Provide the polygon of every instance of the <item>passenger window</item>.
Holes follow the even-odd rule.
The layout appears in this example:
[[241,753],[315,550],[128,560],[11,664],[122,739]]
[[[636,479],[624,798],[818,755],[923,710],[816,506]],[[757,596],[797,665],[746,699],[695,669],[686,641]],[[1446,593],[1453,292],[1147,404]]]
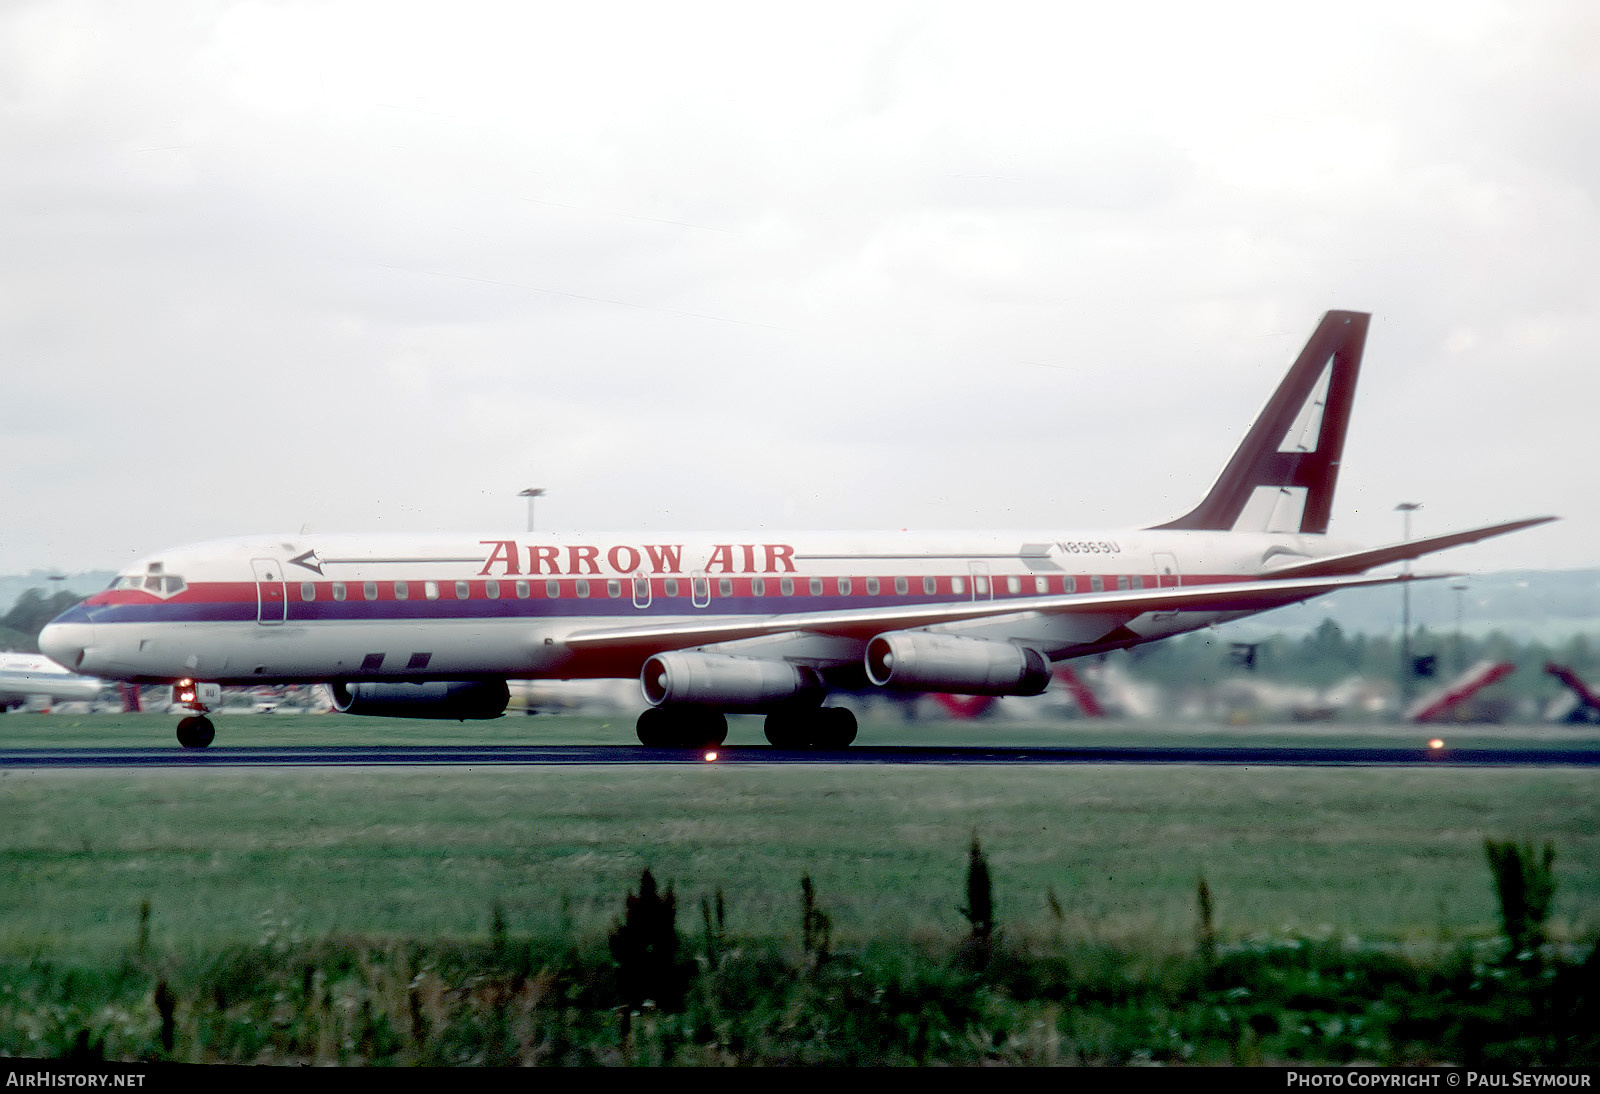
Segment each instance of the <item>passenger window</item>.
[[879,579],[875,577],[870,577],[866,579],[866,591],[868,595],[878,595],[879,591]]
[[952,590],[953,594],[959,595],[964,593],[965,589],[965,580],[960,577],[953,577],[951,580]]
[[1076,581],[1074,576],[1063,576],[1063,591],[1066,593],[1076,593]]
[[664,582],[664,595],[668,597],[677,597],[679,594],[678,581],[674,578],[666,578]]
[[619,580],[615,579],[608,579],[606,583],[608,596],[612,598],[616,598],[620,596],[621,589]]
[[1127,590],[1129,587],[1129,579],[1127,575],[1117,575],[1117,590]]
[[931,577],[924,577],[922,581],[923,592],[928,595],[933,595],[937,593],[937,578]]
[[455,594],[457,599],[468,599],[470,595],[470,587],[468,582],[464,581],[457,581],[455,584]]
[[810,578],[808,585],[810,595],[815,596],[820,596],[823,592],[823,584],[821,578]]
[[1138,589],[1144,588],[1144,583],[1142,575],[1135,575],[1132,580],[1133,588]]
[[485,583],[485,594],[488,599],[498,599],[500,594],[500,590],[498,581],[490,580]]
[[546,584],[546,596],[551,599],[556,599],[560,597],[560,582],[553,580],[549,580]]
[[372,601],[377,599],[378,593],[376,582],[365,582],[363,585],[363,595],[365,600]]
[[394,592],[394,596],[396,600],[406,600],[409,596],[409,587],[407,582],[403,581],[396,581],[393,586]]
[[752,579],[751,584],[752,595],[757,596],[765,596],[765,583],[763,578],[757,577]]
[[839,596],[847,596],[851,594],[852,590],[852,582],[850,578],[846,577],[842,577],[837,580],[837,591]]
[[436,600],[439,596],[439,590],[438,583],[434,581],[426,581],[424,587],[425,597],[430,600]]
[[794,585],[792,579],[785,577],[780,580],[780,591],[783,596],[792,596],[794,591]]
[[315,583],[305,582],[300,585],[300,600],[308,602],[316,600],[316,590]]
[[589,595],[589,583],[584,579],[580,579],[575,582],[575,588],[576,596],[580,598],[587,598]]
[[904,577],[896,577],[894,581],[895,594],[904,595],[908,592],[908,580]]
[[1009,576],[1007,579],[1007,592],[1012,595],[1020,593],[1021,587],[1019,578],[1015,576]]
[[344,601],[346,598],[346,587],[344,583],[335,581],[332,585],[332,593],[334,601]]
[[530,587],[528,582],[524,580],[520,580],[515,583],[516,598],[521,599],[525,599],[529,597],[530,593]]
[[732,595],[732,583],[730,579],[721,577],[718,581],[718,586],[719,596],[728,597]]
[[1048,593],[1048,578],[1041,576],[1035,576],[1035,592],[1041,594]]
[[1091,591],[1096,592],[1104,591],[1104,583],[1101,575],[1091,575],[1090,582]]

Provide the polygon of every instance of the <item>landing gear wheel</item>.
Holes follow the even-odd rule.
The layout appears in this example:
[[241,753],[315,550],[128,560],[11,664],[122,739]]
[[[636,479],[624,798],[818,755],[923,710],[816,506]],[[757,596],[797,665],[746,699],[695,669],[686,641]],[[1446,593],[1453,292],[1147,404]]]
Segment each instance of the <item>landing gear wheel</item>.
[[764,722],[764,734],[773,747],[781,749],[798,749],[807,747],[810,742],[810,714],[796,714],[792,712],[776,712],[768,715]]
[[641,744],[647,747],[667,747],[671,741],[672,727],[668,713],[660,708],[650,708],[641,713],[636,724],[636,734]]
[[766,737],[774,747],[785,749],[815,749],[830,750],[843,749],[853,742],[857,734],[857,720],[852,712],[844,708],[820,708],[801,712],[788,711],[769,714],[765,721],[764,729]]
[[201,716],[182,718],[177,727],[176,734],[181,747],[195,749],[204,748],[211,744],[215,736],[215,728],[209,719]]
[[648,747],[669,748],[707,748],[720,746],[726,738],[728,730],[726,716],[715,710],[652,708],[641,713],[635,727],[640,743]]
[[728,729],[726,717],[719,711],[703,711],[698,713],[690,722],[683,742],[689,747],[719,748],[726,739]]
[[823,708],[817,711],[813,742],[815,746],[822,749],[837,750],[846,748],[855,740],[858,730],[857,720],[853,712],[845,708]]

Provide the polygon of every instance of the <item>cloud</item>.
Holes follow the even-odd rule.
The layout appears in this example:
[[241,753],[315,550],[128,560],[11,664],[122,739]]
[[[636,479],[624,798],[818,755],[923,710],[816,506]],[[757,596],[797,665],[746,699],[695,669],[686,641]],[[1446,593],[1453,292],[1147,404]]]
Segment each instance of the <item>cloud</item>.
[[1476,549],[1486,565],[1595,566],[1586,438],[1597,308],[1595,19],[1583,5],[1349,5],[1335,21],[1280,5],[813,5],[788,11],[745,5],[169,4],[161,14],[47,0],[0,13],[0,336],[11,416],[0,438],[6,512],[29,515],[0,534],[0,570],[95,567],[190,538],[312,524],[324,530],[520,526],[525,485],[549,487],[539,513],[554,526],[1055,526],[1150,523],[1178,513],[1203,491],[1324,308],[1372,309],[1375,317],[1334,529],[1360,539],[1393,539],[1402,494],[1443,527],[1552,510],[1564,524]]

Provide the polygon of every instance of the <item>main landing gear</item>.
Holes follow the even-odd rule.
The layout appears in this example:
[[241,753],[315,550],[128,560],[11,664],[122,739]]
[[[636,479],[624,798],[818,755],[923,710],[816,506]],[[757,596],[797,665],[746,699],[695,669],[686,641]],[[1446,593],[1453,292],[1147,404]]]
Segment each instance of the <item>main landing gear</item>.
[[765,720],[765,734],[772,746],[783,749],[808,749],[831,750],[846,748],[855,740],[858,728],[856,717],[850,710],[840,707],[821,707],[812,710],[777,712],[768,715]]
[[718,711],[701,708],[653,707],[644,711],[637,720],[636,731],[640,742],[647,747],[711,748],[720,746],[727,736],[727,724],[725,716]]
[[[783,749],[841,750],[853,742],[857,734],[857,719],[849,709],[823,707],[814,709],[771,713],[765,718],[765,735],[772,746]],[[637,720],[637,734],[640,742],[648,747],[671,748],[713,748],[721,745],[727,734],[727,720],[721,712],[705,708],[668,706],[646,709]]]

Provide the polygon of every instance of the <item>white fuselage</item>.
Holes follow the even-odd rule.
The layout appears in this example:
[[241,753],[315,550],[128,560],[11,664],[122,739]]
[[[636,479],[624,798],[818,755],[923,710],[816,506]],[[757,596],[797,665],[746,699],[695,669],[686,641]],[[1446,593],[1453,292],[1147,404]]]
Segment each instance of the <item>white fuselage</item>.
[[947,603],[1014,603],[1017,613],[960,624],[961,633],[979,636],[999,627],[1009,639],[1025,638],[1057,659],[1167,636],[1248,612],[1181,611],[1027,617],[1031,598],[1246,581],[1271,573],[1272,568],[1342,550],[1322,536],[1227,532],[1121,531],[1100,533],[792,533],[667,536],[656,534],[456,536],[286,536],[221,540],[169,550],[128,567],[112,585],[53,623],[40,641],[53,657],[81,672],[123,680],[160,681],[187,678],[231,683],[348,680],[630,677],[652,651],[648,644],[599,652],[568,647],[568,638],[600,628],[658,626],[665,631],[724,621],[776,616],[793,623],[790,634],[761,640],[777,656],[835,665],[860,658],[861,639],[805,633],[807,617],[846,612],[883,613],[885,630],[893,629],[896,612]]
[[0,652],[0,709],[25,702],[36,697],[65,701],[86,701],[95,699],[103,687],[99,680],[66,671],[47,657],[36,654]]

